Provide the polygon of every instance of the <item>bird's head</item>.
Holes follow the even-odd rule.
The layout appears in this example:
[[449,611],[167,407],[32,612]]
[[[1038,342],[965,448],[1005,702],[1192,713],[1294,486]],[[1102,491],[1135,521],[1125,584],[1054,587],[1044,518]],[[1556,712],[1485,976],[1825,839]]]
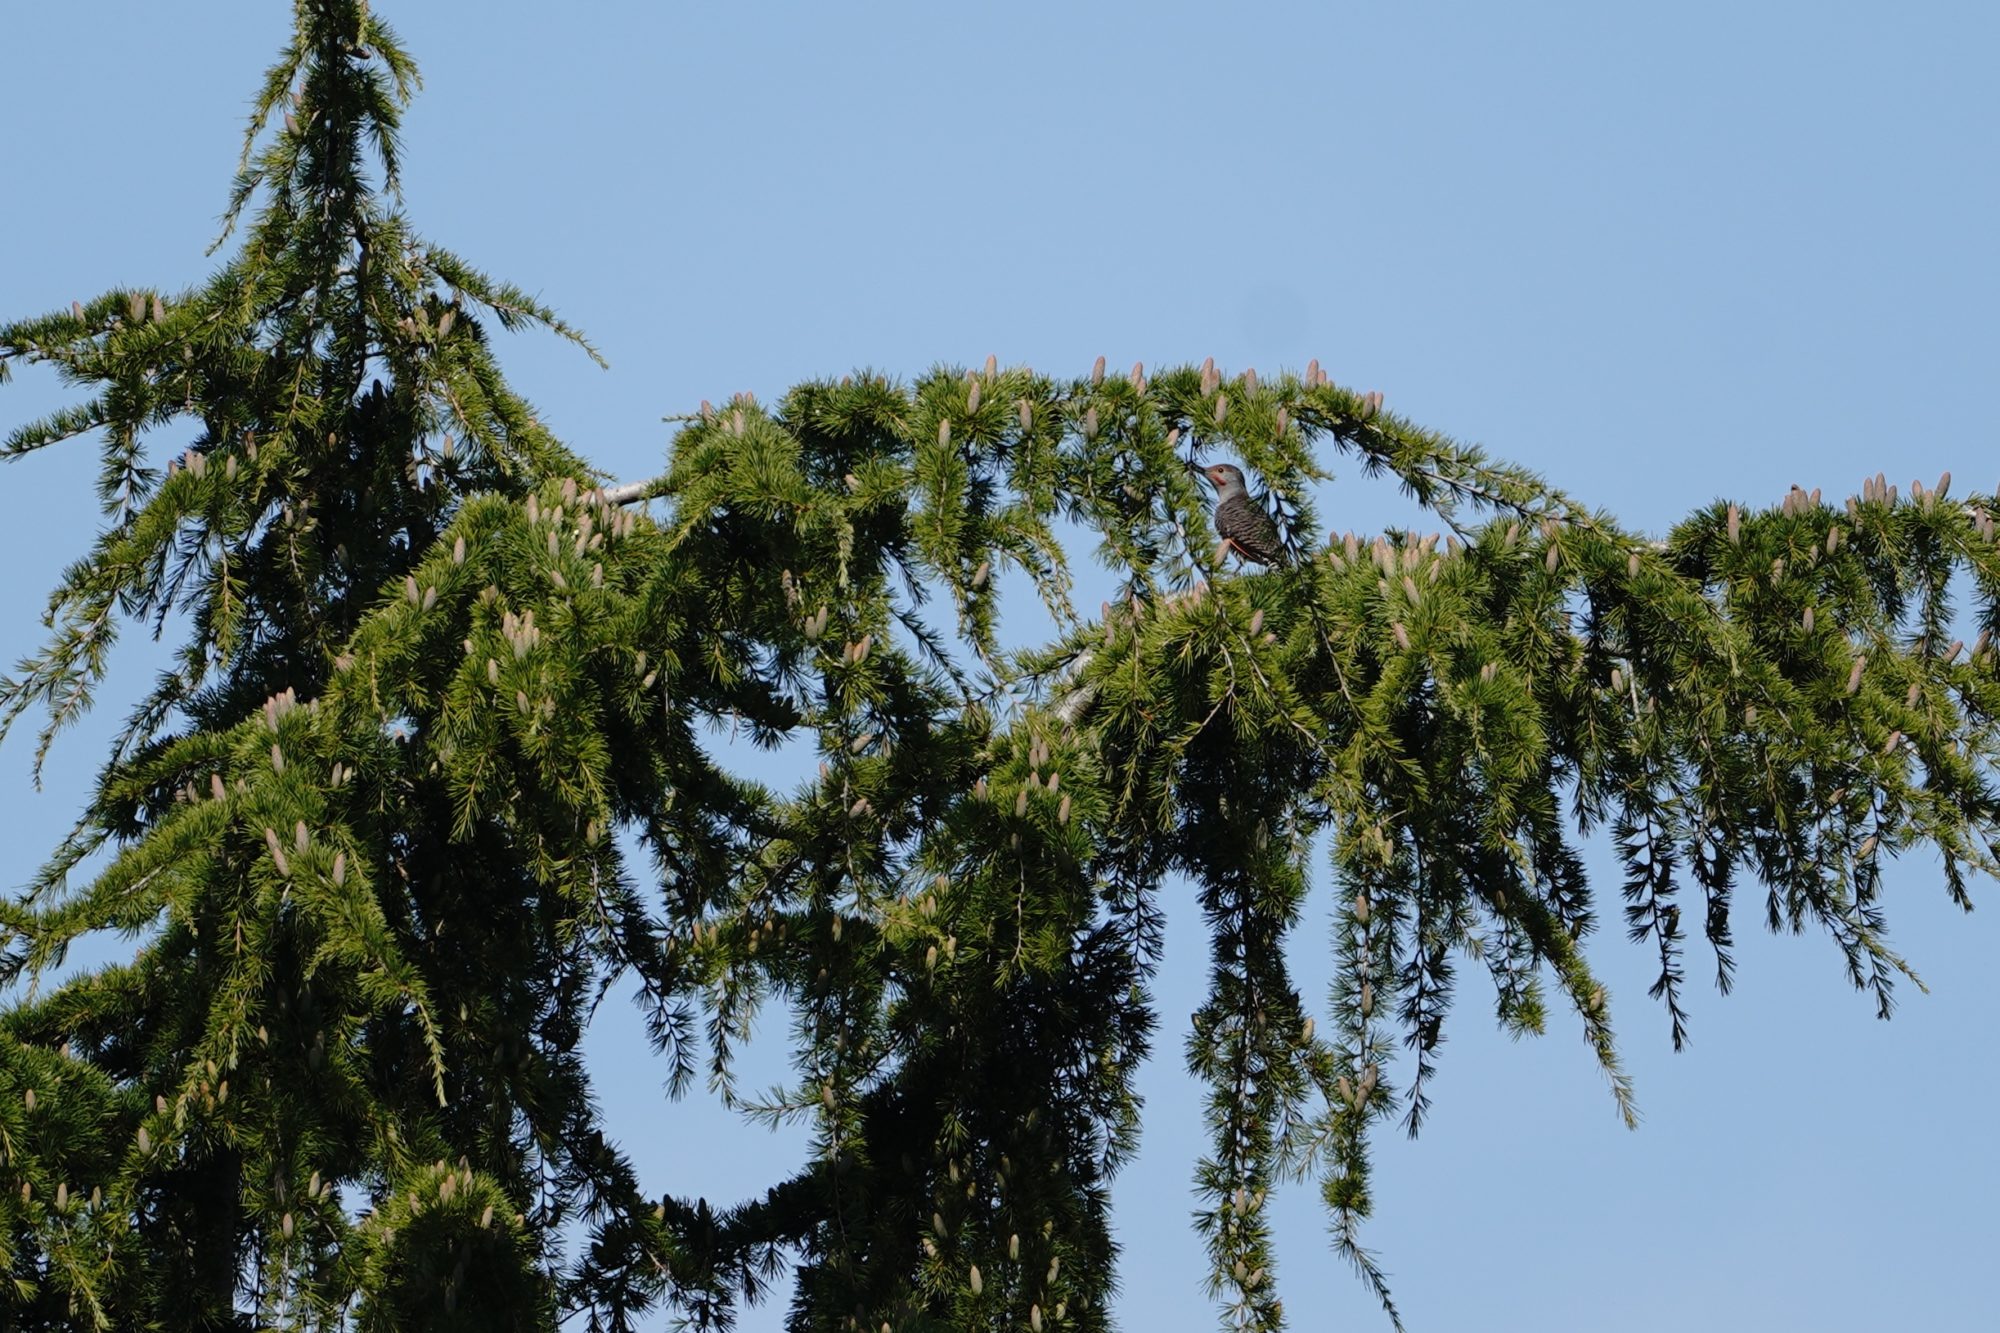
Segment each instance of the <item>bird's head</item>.
[[1235,494],[1248,492],[1242,471],[1233,464],[1221,463],[1207,466],[1199,469],[1202,476],[1206,478],[1215,489],[1219,500]]

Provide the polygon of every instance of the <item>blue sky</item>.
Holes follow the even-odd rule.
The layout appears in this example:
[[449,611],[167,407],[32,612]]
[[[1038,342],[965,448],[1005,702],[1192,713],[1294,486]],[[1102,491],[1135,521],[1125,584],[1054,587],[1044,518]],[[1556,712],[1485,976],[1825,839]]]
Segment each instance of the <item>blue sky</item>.
[[[668,412],[864,365],[899,374],[996,356],[1053,372],[1203,359],[1269,372],[1317,358],[1342,383],[1383,390],[1394,409],[1533,467],[1632,525],[1657,530],[1717,496],[1772,503],[1792,481],[1842,496],[1875,471],[1989,488],[2000,469],[1992,395],[2000,310],[1998,9],[1976,4],[1346,4],[685,5],[378,2],[420,60],[428,86],[408,118],[407,203],[421,231],[550,300],[605,350],[608,373],[551,339],[511,341],[509,370],[564,436],[621,479],[661,469]],[[1489,1000],[1467,979],[1423,1140],[1381,1139],[1375,1245],[1414,1329],[1991,1328],[1999,1155],[1991,1132],[2000,994],[1991,906],[1967,918],[1949,906],[1935,864],[1915,856],[1889,882],[1895,940],[1932,986],[1884,1025],[1845,983],[1830,942],[1758,934],[1755,888],[1745,889],[1738,992],[1693,991],[1694,1045],[1677,1057],[1644,993],[1648,958],[1611,928],[1595,941],[1646,1120],[1628,1133],[1571,1028],[1519,1045],[1495,1033]],[[75,0],[8,7],[0,68],[14,116],[0,146],[0,315],[29,315],[125,282],[183,286],[204,276],[250,93],[287,29],[289,5],[230,0],[175,6]],[[1201,922],[1186,899],[1173,914],[1143,1152],[1118,1185],[1128,1330],[1211,1327],[1189,1215],[1201,1115],[1178,1052],[1203,980]],[[630,1013],[608,1007],[592,1035],[603,1103],[654,1187],[731,1197],[760,1188],[798,1143],[737,1124],[702,1097],[666,1103]],[[70,448],[0,470],[0,658],[32,649],[46,589],[95,531],[91,451]],[[150,674],[151,648],[121,648],[122,680],[57,752],[45,793],[30,792],[24,737],[0,751],[0,882],[20,884],[78,807],[108,731]],[[1312,1189],[1283,1197],[1279,1278],[1296,1328],[1384,1325],[1327,1248]],[[1341,475],[1321,503],[1329,523],[1365,531],[1411,520],[1392,493]],[[1321,894],[1293,946],[1302,985],[1324,997],[1329,903]],[[0,392],[0,426],[63,402],[56,385],[29,375]],[[782,1306],[752,1313],[745,1329],[777,1329]],[[1591,862],[1615,898],[1608,854]]]

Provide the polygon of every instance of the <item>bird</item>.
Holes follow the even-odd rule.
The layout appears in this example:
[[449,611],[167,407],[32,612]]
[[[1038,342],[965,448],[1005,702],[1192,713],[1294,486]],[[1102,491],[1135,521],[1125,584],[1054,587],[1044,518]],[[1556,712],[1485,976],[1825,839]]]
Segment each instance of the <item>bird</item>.
[[1243,560],[1266,566],[1287,563],[1287,554],[1275,522],[1263,506],[1250,495],[1242,471],[1234,465],[1222,463],[1196,469],[1215,489],[1214,525],[1224,552],[1234,551]]

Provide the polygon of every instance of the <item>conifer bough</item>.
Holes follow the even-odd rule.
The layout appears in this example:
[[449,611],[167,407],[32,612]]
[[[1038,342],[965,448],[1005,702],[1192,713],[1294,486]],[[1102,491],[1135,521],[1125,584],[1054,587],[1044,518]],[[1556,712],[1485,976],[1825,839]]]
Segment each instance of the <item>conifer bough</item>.
[[[1652,951],[1674,1042],[1692,922],[1726,987],[1740,883],[1760,886],[1767,926],[1822,928],[1885,1016],[1903,963],[1885,944],[1880,866],[1905,848],[1934,850],[1954,900],[1994,864],[2000,578],[1988,496],[1872,480],[1842,507],[1796,489],[1770,508],[1717,503],[1656,542],[1329,379],[1177,367],[1057,380],[1015,367],[823,381],[684,418],[662,477],[610,488],[509,389],[488,344],[493,328],[564,327],[550,310],[418,236],[390,201],[413,65],[383,21],[352,0],[301,0],[296,35],[263,85],[229,216],[256,205],[244,247],[205,286],[172,296],[124,289],[0,328],[0,366],[50,364],[87,397],[5,437],[8,457],[94,435],[110,524],[55,590],[49,644],[0,685],[0,720],[45,712],[42,746],[90,705],[121,624],[185,614],[190,638],[121,734],[77,831],[4,910],[0,1230],[0,1323],[23,1329],[223,1326],[547,1328],[572,1315],[612,1328],[659,1306],[713,1327],[791,1270],[794,1327],[1106,1328],[1117,1259],[1106,1188],[1140,1131],[1133,1075],[1150,1050],[1162,914],[1196,903],[1211,935],[1210,992],[1184,1029],[1213,1140],[1196,1169],[1211,1290],[1228,1327],[1279,1328],[1284,1316],[1266,1201],[1284,1181],[1317,1178],[1340,1252],[1389,1300],[1357,1228],[1371,1207],[1367,1134],[1380,1119],[1421,1126],[1460,949],[1484,961],[1510,1030],[1540,1033],[1560,1001],[1631,1117],[1605,993],[1581,950],[1602,909],[1577,840],[1610,829],[1627,934]],[[578,1045],[596,995],[634,980],[665,1081],[815,1129],[811,1157],[754,1199],[716,1204],[639,1177],[599,1120]],[[1394,476],[1453,536],[1324,534],[1311,499],[1329,459]],[[1283,962],[1319,846],[1330,847],[1339,977],[1323,1005],[1301,998]],[[796,1082],[756,1099],[736,1087],[733,1048],[760,1005],[783,1010],[796,1034]],[[709,746],[719,724],[758,743],[809,738],[822,762],[791,791],[741,780]],[[1121,585],[1094,620],[1077,614],[1058,515],[1083,525]],[[1021,573],[1062,627],[1056,643],[1016,651],[1002,633],[997,574]],[[131,960],[33,988],[84,933],[133,931]],[[1206,504],[1200,469],[1267,489],[1254,531]],[[1972,590],[1977,643],[1954,639],[1953,580]],[[193,425],[193,452],[161,471],[153,442]],[[1269,567],[1239,576],[1215,564],[1217,536]]]

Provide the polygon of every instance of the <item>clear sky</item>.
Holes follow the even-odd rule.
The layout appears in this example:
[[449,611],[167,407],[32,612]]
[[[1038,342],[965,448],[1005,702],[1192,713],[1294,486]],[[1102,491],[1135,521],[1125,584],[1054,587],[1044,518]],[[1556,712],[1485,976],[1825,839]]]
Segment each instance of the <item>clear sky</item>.
[[[1052,372],[1203,359],[1270,372],[1318,358],[1338,382],[1383,390],[1394,409],[1533,467],[1632,525],[1658,530],[1718,495],[1774,503],[1792,481],[1844,496],[1867,474],[1994,484],[2000,205],[2000,8],[1978,3],[1382,4],[669,5],[377,0],[420,60],[428,86],[408,118],[407,203],[420,231],[548,299],[603,347],[609,373],[551,339],[513,339],[506,364],[560,433],[621,479],[660,470],[671,411],[865,365],[898,374],[997,356]],[[1621,938],[1612,858],[1592,848],[1608,925],[1595,942],[1646,1121],[1626,1132],[1572,1024],[1520,1045],[1498,1036],[1478,979],[1466,978],[1423,1140],[1380,1137],[1378,1215],[1369,1229],[1414,1330],[1995,1329],[1996,1055],[1995,885],[1975,886],[1983,911],[1959,915],[1929,857],[1905,858],[1889,881],[1893,938],[1931,984],[1885,1025],[1845,982],[1830,942],[1759,934],[1761,891],[1744,887],[1739,989],[1727,999],[1694,985],[1692,1049],[1672,1055],[1644,951]],[[181,286],[203,277],[250,96],[290,22],[278,1],[11,3],[0,27],[0,315],[25,316],[124,282]],[[1127,1330],[1210,1328],[1190,1214],[1201,1110],[1178,1054],[1205,967],[1199,916],[1186,898],[1173,913],[1143,1151],[1117,1187]],[[667,1103],[630,1012],[608,1006],[591,1036],[603,1103],[652,1186],[731,1199],[768,1183],[800,1143],[735,1124],[703,1096]],[[46,590],[95,532],[94,453],[73,447],[0,470],[0,658],[33,649]],[[19,885],[76,811],[111,727],[150,677],[156,651],[134,642],[96,715],[60,747],[44,794],[28,788],[29,736],[0,751],[0,883]],[[1280,1280],[1295,1328],[1384,1327],[1363,1290],[1328,1252],[1311,1188],[1281,1198]],[[1340,476],[1321,507],[1334,526],[1369,531],[1410,519],[1393,494]],[[1325,997],[1329,901],[1323,892],[1293,943],[1306,994]],[[32,375],[0,391],[0,428],[64,400]],[[782,1301],[745,1319],[751,1333],[781,1326]]]

